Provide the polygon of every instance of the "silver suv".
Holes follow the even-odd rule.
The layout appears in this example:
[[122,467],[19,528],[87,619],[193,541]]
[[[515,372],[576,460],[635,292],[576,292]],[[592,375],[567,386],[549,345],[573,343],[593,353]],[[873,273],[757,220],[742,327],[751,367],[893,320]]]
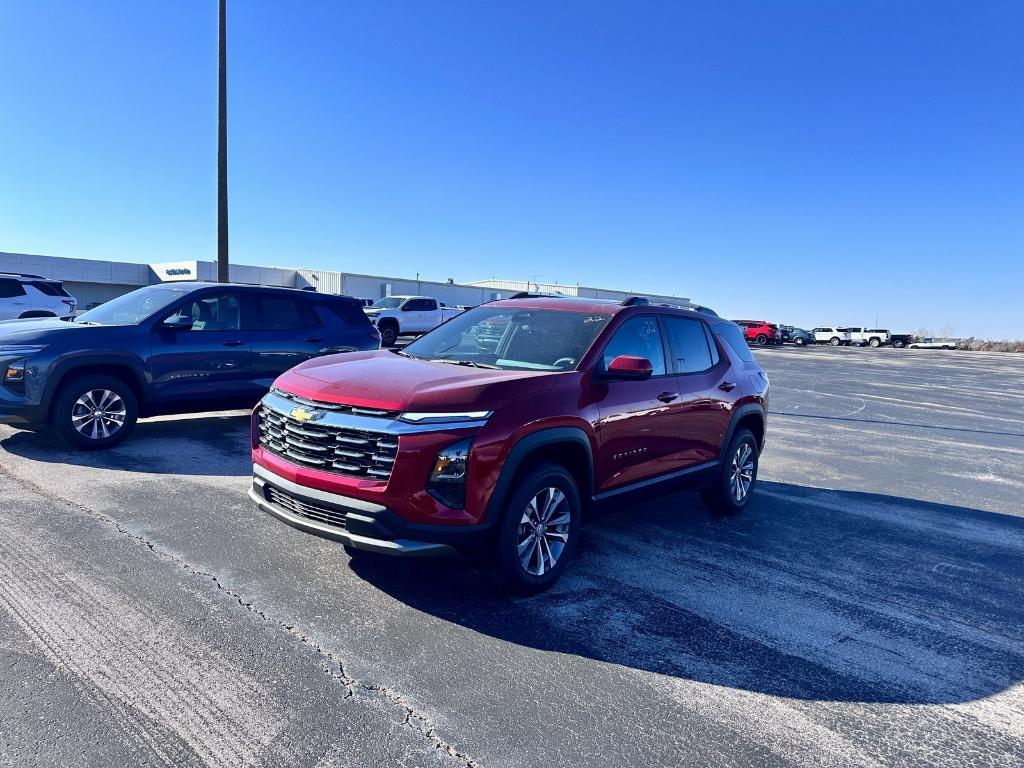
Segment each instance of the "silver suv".
[[72,316],[78,301],[66,291],[60,281],[50,280],[38,275],[0,272],[0,320],[42,317],[53,317],[64,318]]

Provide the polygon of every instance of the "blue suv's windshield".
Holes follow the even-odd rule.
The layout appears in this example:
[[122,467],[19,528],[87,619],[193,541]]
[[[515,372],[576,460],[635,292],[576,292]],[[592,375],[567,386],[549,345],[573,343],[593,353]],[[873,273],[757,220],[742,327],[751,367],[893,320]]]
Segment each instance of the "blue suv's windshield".
[[193,289],[183,286],[160,285],[144,287],[114,299],[80,315],[76,321],[106,325],[136,325],[188,294]]

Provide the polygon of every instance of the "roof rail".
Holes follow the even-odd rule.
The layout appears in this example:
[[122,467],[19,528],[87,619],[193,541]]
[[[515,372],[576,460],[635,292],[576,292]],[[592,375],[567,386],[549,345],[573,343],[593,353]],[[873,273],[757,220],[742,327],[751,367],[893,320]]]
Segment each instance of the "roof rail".
[[41,275],[29,273],[9,272],[4,271],[0,271],[0,275],[9,276],[22,277],[26,278],[46,280],[48,279]]
[[628,306],[647,305],[651,303],[646,297],[638,296],[630,296],[620,302],[621,306]]
[[545,293],[525,291],[520,291],[506,298],[511,299],[543,298],[564,298],[566,295],[559,293]]

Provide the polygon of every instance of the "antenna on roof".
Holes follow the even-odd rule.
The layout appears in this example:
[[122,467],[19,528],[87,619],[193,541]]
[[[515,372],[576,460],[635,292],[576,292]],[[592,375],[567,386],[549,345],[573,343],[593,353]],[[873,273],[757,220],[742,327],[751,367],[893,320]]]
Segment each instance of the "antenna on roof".
[[631,296],[621,301],[621,306],[630,306],[647,305],[650,303],[648,299],[640,296]]

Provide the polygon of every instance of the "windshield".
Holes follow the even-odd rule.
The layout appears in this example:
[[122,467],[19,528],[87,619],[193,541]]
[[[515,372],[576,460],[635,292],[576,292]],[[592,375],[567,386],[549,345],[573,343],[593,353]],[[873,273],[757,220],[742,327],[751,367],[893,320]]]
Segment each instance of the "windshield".
[[536,370],[559,371],[573,369],[589,348],[597,335],[610,319],[609,315],[545,309],[523,309],[515,307],[478,307],[459,315],[407,346],[403,353],[416,358],[474,366],[512,370]]
[[75,322],[92,323],[107,325],[135,325],[175,302],[189,292],[190,288],[163,286],[151,286],[139,289],[118,297],[80,315]]
[[370,308],[381,309],[395,309],[400,307],[405,300],[405,299],[398,297],[385,297],[373,303]]

